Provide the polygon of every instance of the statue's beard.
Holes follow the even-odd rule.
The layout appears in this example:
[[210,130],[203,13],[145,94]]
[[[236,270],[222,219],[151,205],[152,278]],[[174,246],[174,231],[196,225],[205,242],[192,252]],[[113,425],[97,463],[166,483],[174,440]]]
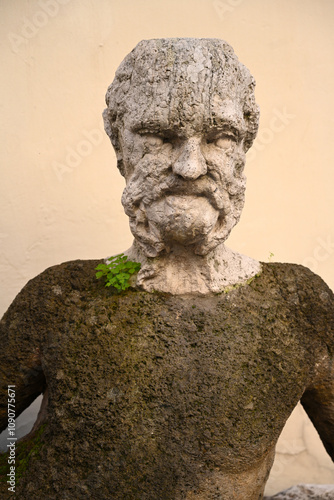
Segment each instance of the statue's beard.
[[137,166],[135,172],[131,177],[123,193],[122,200],[125,212],[129,216],[131,232],[147,257],[155,257],[165,251],[169,253],[174,244],[182,245],[193,249],[195,254],[204,255],[226,240],[232,229],[239,220],[244,201],[245,179],[242,175],[234,176],[223,184],[218,169],[208,165],[210,173],[195,180],[188,181],[172,173],[171,165],[166,165],[166,161],[162,164],[144,159]]

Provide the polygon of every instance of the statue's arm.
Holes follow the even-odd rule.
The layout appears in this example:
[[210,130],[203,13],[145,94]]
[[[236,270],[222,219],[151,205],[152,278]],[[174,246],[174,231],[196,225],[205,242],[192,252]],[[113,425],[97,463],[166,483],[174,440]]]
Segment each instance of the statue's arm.
[[306,412],[313,423],[328,453],[334,462],[334,358],[328,358],[325,363],[324,370],[326,373],[311,387],[306,390],[301,400],[301,402]]
[[[43,300],[42,296],[38,296],[33,281],[26,285],[13,302],[0,321],[0,432],[7,427],[8,419],[8,403],[12,410],[14,404],[16,417],[45,389],[45,380],[42,368],[41,357],[42,346],[41,339],[41,332],[39,328],[41,309],[40,305]],[[8,386],[15,390],[15,403],[8,393]]]
[[[80,312],[82,307],[86,307],[89,291],[95,286],[104,288],[103,283],[97,282],[94,269],[100,261],[82,261],[78,260],[51,267],[27,283],[12,303],[0,322],[0,431],[7,427],[8,403],[8,385],[15,385],[15,408],[17,416],[40,394],[46,389],[49,378],[53,376],[52,367],[48,361],[48,353],[54,352],[62,334],[66,334],[67,329],[73,320],[72,314],[77,308]],[[78,299],[82,294],[83,302]]]
[[[322,280],[317,276],[313,275],[309,280],[312,284],[312,292],[303,305],[304,313],[307,317],[315,335],[314,342],[314,348],[316,359],[315,374],[303,395],[301,402],[304,408],[319,434],[322,441],[328,453],[334,462],[334,294]],[[319,345],[316,340],[321,340]]]

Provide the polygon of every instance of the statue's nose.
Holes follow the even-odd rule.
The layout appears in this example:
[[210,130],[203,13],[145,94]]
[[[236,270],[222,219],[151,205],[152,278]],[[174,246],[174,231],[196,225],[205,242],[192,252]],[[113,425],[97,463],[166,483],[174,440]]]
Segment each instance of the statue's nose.
[[185,179],[190,180],[194,180],[203,175],[207,174],[207,168],[205,160],[201,151],[199,138],[190,138],[182,145],[182,149],[179,156],[173,165],[173,172],[176,174],[181,176]]

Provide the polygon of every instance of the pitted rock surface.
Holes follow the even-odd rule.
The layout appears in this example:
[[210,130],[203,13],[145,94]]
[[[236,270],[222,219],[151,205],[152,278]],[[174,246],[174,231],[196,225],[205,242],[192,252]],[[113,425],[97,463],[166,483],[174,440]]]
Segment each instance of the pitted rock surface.
[[[96,279],[94,269],[99,261],[74,261],[50,268],[27,284],[1,320],[1,421],[1,430],[7,425],[7,384],[15,384],[18,414],[47,386],[49,397],[41,450],[31,456],[17,487],[17,498],[150,500],[171,499],[262,499],[264,483],[272,462],[273,447],[288,417],[300,398],[312,418],[317,419],[317,401],[309,397],[318,378],[324,379],[328,367],[325,361],[334,349],[334,295],[320,278],[301,266],[285,264],[263,264],[263,272],[249,283],[217,295],[196,297],[147,292],[133,289],[118,294]],[[325,431],[322,437],[329,454],[333,451]],[[257,471],[255,481],[247,482],[253,471]],[[262,467],[264,457],[269,457]]]

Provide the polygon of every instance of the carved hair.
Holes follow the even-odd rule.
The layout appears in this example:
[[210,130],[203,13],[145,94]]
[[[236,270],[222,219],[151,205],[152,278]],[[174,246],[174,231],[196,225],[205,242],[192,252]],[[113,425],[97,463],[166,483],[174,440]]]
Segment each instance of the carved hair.
[[192,104],[200,104],[210,115],[211,122],[215,124],[215,117],[211,104],[217,97],[222,103],[228,99],[239,106],[242,111],[245,129],[244,150],[247,151],[252,144],[257,134],[259,118],[259,109],[255,101],[254,91],[255,81],[247,68],[239,62],[231,46],[224,41],[217,39],[169,38],[166,39],[142,40],[123,61],[117,71],[114,80],[107,90],[106,97],[107,108],[103,113],[106,132],[110,138],[118,157],[118,167],[124,175],[118,135],[123,125],[125,116],[130,113],[140,119],[144,119],[150,103],[165,109],[174,106],[178,108],[178,116],[170,117],[176,130],[182,128],[182,107],[188,105],[188,112]]

